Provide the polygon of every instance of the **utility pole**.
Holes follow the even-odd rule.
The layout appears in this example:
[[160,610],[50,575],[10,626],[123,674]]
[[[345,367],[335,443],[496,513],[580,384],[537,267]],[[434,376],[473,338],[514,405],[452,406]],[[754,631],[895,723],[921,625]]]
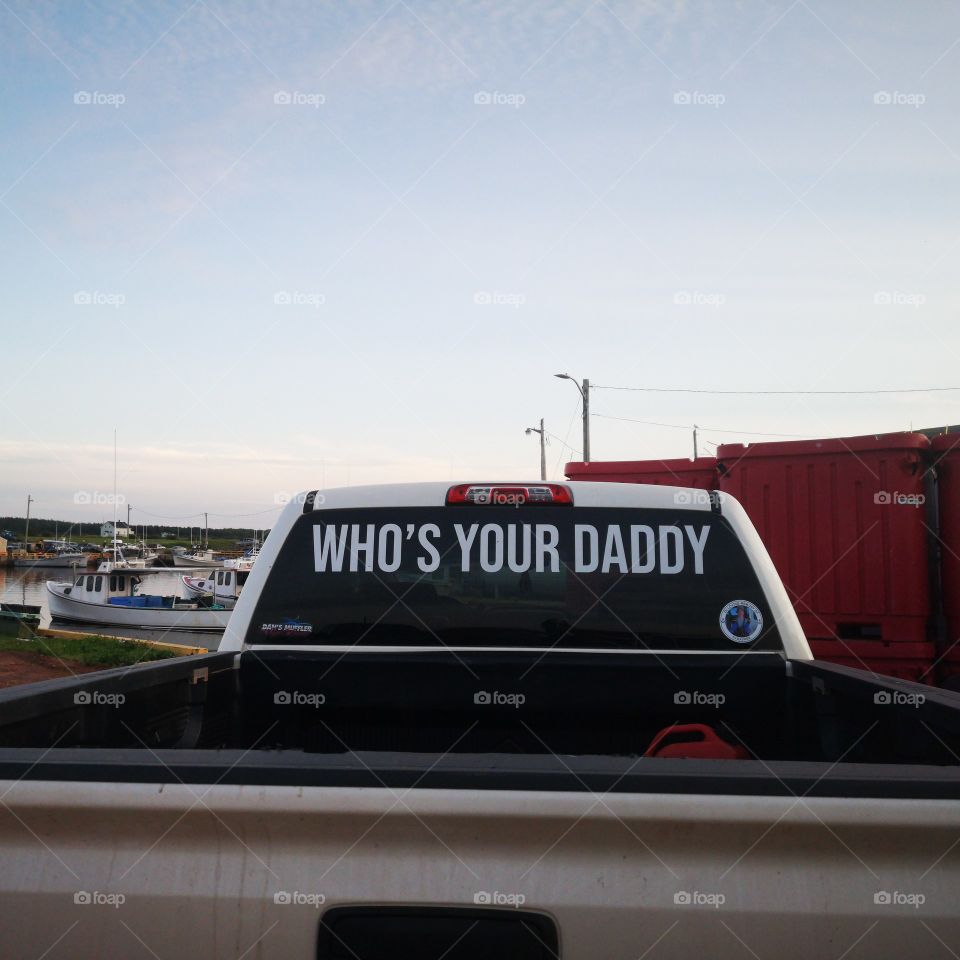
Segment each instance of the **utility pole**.
[[132,505],[128,503],[127,506],[127,529],[129,534],[130,528],[130,517]]
[[209,549],[208,521],[208,515],[206,511],[204,514],[205,519],[204,538],[204,549]]
[[30,509],[30,505],[34,500],[31,495],[28,494],[27,508],[25,529],[24,542],[24,549],[26,553],[29,549],[29,529]]
[[694,423],[693,430],[693,458],[695,461],[698,457],[698,447],[697,440],[698,426]]
[[582,401],[583,451],[583,462],[590,463],[590,436],[589,405],[590,381],[586,378],[582,380],[582,385],[568,374],[564,373],[554,374],[556,378],[569,380],[574,383],[581,395]]
[[544,420],[542,417],[539,422],[540,424],[539,428],[526,428],[525,433],[528,435],[535,433],[539,434],[540,442],[540,477],[541,481],[547,481],[546,470],[545,440],[546,434],[544,427]]

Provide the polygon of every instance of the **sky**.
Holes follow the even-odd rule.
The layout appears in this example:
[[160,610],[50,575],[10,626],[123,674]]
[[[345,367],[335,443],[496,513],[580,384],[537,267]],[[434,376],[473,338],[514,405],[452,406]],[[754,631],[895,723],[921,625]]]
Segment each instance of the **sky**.
[[208,510],[212,525],[267,527],[296,490],[397,481],[537,478],[538,440],[524,431],[545,418],[549,477],[581,456],[580,395],[557,371],[592,380],[591,448],[594,460],[689,457],[694,422],[708,454],[724,443],[877,433],[960,422],[960,392],[833,395],[668,393],[611,387],[757,391],[894,390],[956,386],[960,259],[960,6],[937,2],[572,2],[267,2],[36,3],[0,0],[0,138],[0,515],[22,515],[30,493],[33,515],[95,521],[112,515],[114,430],[118,439],[118,492],[137,523],[187,520]]

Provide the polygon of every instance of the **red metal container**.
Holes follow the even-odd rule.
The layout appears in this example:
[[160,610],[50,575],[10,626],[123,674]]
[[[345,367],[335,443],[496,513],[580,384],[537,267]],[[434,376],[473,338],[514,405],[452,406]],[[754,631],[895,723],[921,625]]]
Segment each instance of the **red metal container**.
[[680,486],[708,490],[717,489],[716,459],[712,457],[700,457],[695,460],[681,459],[633,461],[616,461],[570,462],[566,464],[565,472],[568,479]]
[[939,653],[938,673],[943,680],[960,673],[960,433],[942,435],[933,439],[931,446],[931,465],[937,479],[937,492],[939,515],[940,580],[943,609],[946,625],[945,641]]
[[722,445],[718,450],[719,488],[737,497],[753,520],[785,584],[816,655],[832,661],[916,679],[929,670],[935,656],[930,627],[931,606],[923,456],[930,443],[924,435],[905,433],[812,441]]

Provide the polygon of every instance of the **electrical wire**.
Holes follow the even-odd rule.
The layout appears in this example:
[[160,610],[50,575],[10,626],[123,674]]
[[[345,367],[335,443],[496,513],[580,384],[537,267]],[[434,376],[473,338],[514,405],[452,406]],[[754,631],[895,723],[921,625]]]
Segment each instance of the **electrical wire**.
[[662,393],[710,394],[719,395],[870,395],[932,393],[960,391],[960,387],[938,387],[894,389],[848,390],[720,390],[710,389],[616,386],[590,384],[592,389]]
[[[751,431],[696,425],[697,430],[715,433],[728,433],[749,436],[758,436],[780,438],[788,438],[809,439],[809,434],[774,433]],[[591,416],[613,420],[690,431],[694,429],[695,424],[676,424],[606,415],[601,413],[592,413]]]

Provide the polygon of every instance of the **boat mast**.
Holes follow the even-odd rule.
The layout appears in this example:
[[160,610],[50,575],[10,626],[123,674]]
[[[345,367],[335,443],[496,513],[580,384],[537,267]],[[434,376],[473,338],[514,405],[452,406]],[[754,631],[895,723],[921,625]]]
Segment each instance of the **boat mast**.
[[28,494],[26,521],[24,540],[24,552],[26,553],[29,549],[29,529],[30,509],[30,505],[33,500],[32,496]]

